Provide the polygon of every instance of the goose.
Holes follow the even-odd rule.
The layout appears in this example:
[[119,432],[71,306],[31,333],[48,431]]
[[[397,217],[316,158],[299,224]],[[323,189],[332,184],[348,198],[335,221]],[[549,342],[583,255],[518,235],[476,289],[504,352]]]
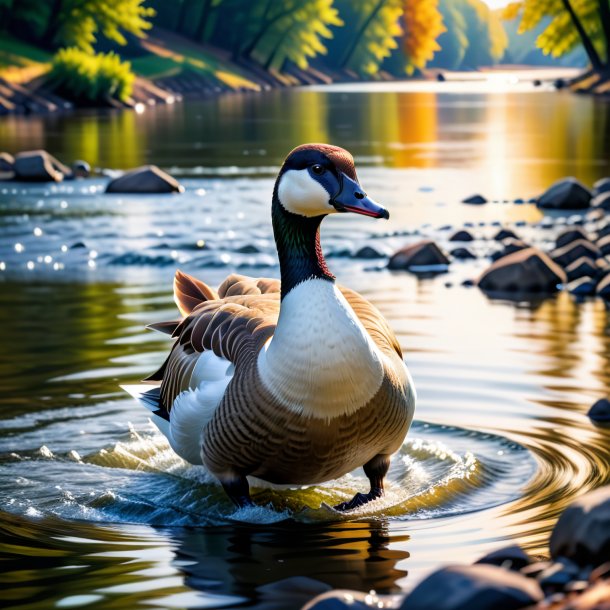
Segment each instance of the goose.
[[384,481],[392,455],[402,446],[414,414],[416,394],[397,339],[380,312],[358,293],[337,284],[325,261],[320,244],[320,223],[329,214],[352,212],[374,218],[389,218],[388,211],[369,198],[360,186],[351,154],[342,148],[326,144],[304,144],[291,151],[283,163],[274,186],[272,201],[272,224],[280,265],[281,280],[230,274],[216,290],[197,279],[177,270],[174,281],[174,298],[182,316],[181,320],[152,324],[149,328],[169,334],[176,340],[160,369],[144,381],[156,385],[145,392],[128,388],[153,414],[152,418],[177,454],[192,464],[203,464],[218,480],[231,500],[240,508],[252,505],[248,477],[252,476],[274,484],[309,485],[336,479],[361,466],[370,482],[370,490],[334,507],[338,511],[353,510],[384,495]]

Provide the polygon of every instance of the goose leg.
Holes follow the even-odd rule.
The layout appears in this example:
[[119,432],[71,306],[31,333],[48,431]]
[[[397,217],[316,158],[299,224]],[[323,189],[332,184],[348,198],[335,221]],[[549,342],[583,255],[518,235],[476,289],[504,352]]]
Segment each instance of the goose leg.
[[390,465],[390,456],[379,454],[364,465],[363,469],[370,482],[370,490],[367,494],[357,493],[351,500],[335,506],[335,510],[342,511],[352,510],[380,497],[384,496],[384,480]]
[[255,505],[250,496],[249,485],[246,477],[242,475],[238,475],[233,478],[225,480],[221,480],[221,484],[226,493],[236,506],[241,508]]

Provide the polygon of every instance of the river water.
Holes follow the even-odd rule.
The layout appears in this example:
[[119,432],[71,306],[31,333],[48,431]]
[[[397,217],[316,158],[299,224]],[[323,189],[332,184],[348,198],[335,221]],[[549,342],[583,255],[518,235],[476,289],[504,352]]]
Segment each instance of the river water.
[[[152,162],[172,171],[187,187],[184,195],[147,196],[103,195],[105,177],[55,185],[0,184],[0,319],[3,338],[0,365],[0,514],[3,600],[18,608],[213,608],[218,607],[299,608],[305,599],[289,594],[280,581],[302,575],[332,586],[391,593],[409,589],[429,571],[445,563],[464,562],[513,542],[542,555],[557,514],[576,496],[610,481],[610,433],[590,423],[585,413],[596,399],[610,395],[610,326],[607,308],[597,299],[577,302],[566,293],[536,304],[495,301],[460,283],[484,270],[494,243],[488,239],[503,225],[545,248],[571,217],[545,222],[535,206],[508,202],[532,197],[559,177],[573,174],[588,184],[610,173],[609,105],[601,101],[495,79],[446,89],[441,85],[342,86],[233,96],[135,112],[3,119],[0,123],[0,150],[45,148],[66,162],[82,157],[100,168],[114,170]],[[325,220],[322,236],[330,266],[341,282],[361,292],[379,307],[397,333],[419,394],[416,420],[390,471],[388,497],[347,518],[324,508],[367,486],[359,471],[332,483],[287,491],[256,489],[258,508],[236,511],[203,469],[189,466],[174,455],[141,408],[120,387],[145,377],[161,363],[170,343],[144,327],[147,323],[176,317],[170,283],[177,266],[215,286],[231,271],[258,276],[278,276],[268,210],[274,175],[288,150],[306,141],[329,141],[353,151],[361,180],[370,195],[391,209],[389,222],[342,215]],[[385,254],[426,234],[447,248],[451,230],[466,225],[476,234],[476,262],[453,262],[449,274],[427,279],[384,269]],[[465,206],[459,200],[478,191],[493,201],[485,206]],[[365,244],[380,252],[380,259],[364,259],[354,256]]]

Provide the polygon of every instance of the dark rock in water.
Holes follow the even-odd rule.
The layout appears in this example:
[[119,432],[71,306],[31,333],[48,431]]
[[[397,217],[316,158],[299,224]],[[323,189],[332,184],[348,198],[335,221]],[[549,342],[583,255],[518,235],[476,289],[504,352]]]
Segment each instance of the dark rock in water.
[[461,285],[464,287],[471,287],[475,286],[475,281],[471,279],[467,279],[463,281]]
[[499,221],[493,221],[491,224],[491,226],[497,227],[501,226],[501,222]]
[[589,241],[581,239],[570,243],[562,248],[557,249],[551,252],[550,255],[555,262],[563,267],[566,267],[576,260],[582,257],[587,257],[594,261],[602,255],[599,248]]
[[574,561],[581,566],[597,566],[608,560],[610,556],[610,485],[590,492],[574,501],[560,516],[552,532],[549,545],[552,558],[565,557]]
[[260,249],[256,246],[252,244],[247,244],[245,245],[240,247],[235,250],[235,252],[243,254],[253,254],[260,253]]
[[383,258],[385,255],[381,252],[377,251],[376,249],[372,247],[367,245],[362,247],[353,254],[354,258],[369,259]]
[[81,160],[77,160],[72,163],[71,169],[72,171],[72,177],[83,177],[81,178],[89,177],[91,173],[91,169],[90,165],[85,161]]
[[561,90],[561,89],[565,88],[566,84],[565,80],[561,78],[559,78],[554,81],[554,85],[557,90]]
[[399,610],[516,610],[540,601],[544,595],[537,582],[518,573],[505,570],[493,565],[476,564],[471,566],[450,566],[437,571],[422,581],[406,598]]
[[610,274],[607,274],[600,282],[597,287],[597,295],[605,300],[610,302]]
[[567,285],[568,291],[572,294],[579,296],[591,296],[595,295],[596,291],[597,282],[593,278],[584,276],[571,282]]
[[331,586],[320,581],[307,577],[299,576],[291,577],[275,582],[270,583],[257,587],[257,591],[267,604],[279,610],[285,605],[293,606],[306,604],[316,596],[324,594],[332,590]]
[[566,270],[567,277],[570,282],[586,276],[593,278],[597,277],[599,275],[600,271],[596,264],[588,257],[581,257],[566,267],[565,272]]
[[567,280],[565,272],[544,253],[536,248],[528,248],[513,253],[494,262],[481,276],[478,281],[478,286],[486,292],[511,293],[553,293],[557,291],[559,284],[564,284]]
[[604,212],[610,211],[610,192],[605,192],[596,196],[592,199],[591,204],[595,209],[600,209],[606,211]]
[[185,189],[174,178],[154,165],[147,165],[129,171],[121,176],[110,181],[106,188],[106,193],[181,193]]
[[502,241],[506,239],[520,239],[512,230],[502,228],[496,233],[493,238],[496,241]]
[[526,553],[517,545],[514,545],[499,549],[488,554],[476,561],[477,564],[489,564],[517,571],[530,564],[531,560],[530,556]]
[[571,582],[577,579],[580,571],[579,566],[573,562],[562,557],[561,559],[544,570],[539,574],[537,579],[541,587],[546,591],[549,589],[556,590],[562,590]]
[[469,204],[478,205],[485,204],[489,201],[486,198],[479,194],[474,194],[462,200],[462,203]]
[[446,78],[443,73],[439,72],[436,76],[436,80],[439,82],[445,82],[446,80]]
[[542,85],[542,81],[539,79],[534,79],[532,82],[533,86],[536,87],[540,87]]
[[476,256],[467,248],[460,247],[462,248],[456,248],[450,251],[451,256],[457,259],[463,260],[472,259],[476,259]]
[[594,403],[588,412],[588,415],[591,420],[597,423],[610,423],[610,400],[606,399],[601,399]]
[[23,181],[43,182],[50,181],[59,182],[63,180],[65,176],[71,176],[71,170],[56,159],[47,152],[43,150],[35,150],[20,153],[16,155],[14,165],[15,179]]
[[523,227],[527,225],[527,222],[524,220],[520,220],[515,222],[515,226],[519,227]]
[[600,227],[597,232],[597,238],[599,239],[608,235],[610,235],[610,222],[608,222],[608,223]]
[[301,610],[371,610],[371,606],[364,601],[368,594],[362,592],[349,590],[339,590],[341,589],[328,592],[318,596],[305,605]]
[[598,240],[596,244],[600,251],[603,256],[607,256],[610,255],[610,235],[606,235]]
[[508,239],[503,241],[503,249],[495,252],[491,254],[492,261],[498,260],[515,252],[532,247],[524,241],[517,239]]
[[599,180],[595,182],[593,186],[593,190],[594,194],[598,195],[606,192],[610,192],[610,177],[606,177]]
[[581,240],[581,239],[589,241],[589,236],[583,229],[579,228],[573,229],[567,229],[558,235],[556,242],[556,248],[560,248],[565,246],[575,241]]
[[540,208],[560,210],[566,210],[585,209],[589,207],[592,199],[592,194],[590,190],[575,178],[569,177],[556,182],[544,193],[539,196],[537,203]]
[[80,241],[72,244],[69,249],[78,249],[85,248],[87,247],[85,243],[81,241]]
[[518,205],[526,203],[524,202],[526,201],[522,198],[517,198],[513,200],[514,205],[515,204],[519,204]]
[[459,230],[450,237],[449,241],[453,242],[457,241],[462,242],[469,242],[474,240],[473,235],[469,231],[465,230]]
[[424,240],[404,247],[392,255],[388,263],[388,268],[392,270],[406,269],[411,270],[416,270],[420,267],[422,271],[447,270],[442,268],[448,266],[450,262],[445,253],[440,249],[436,243],[430,240]]
[[0,153],[0,180],[10,179],[14,177],[14,163],[15,159],[12,155],[2,152],[4,153]]

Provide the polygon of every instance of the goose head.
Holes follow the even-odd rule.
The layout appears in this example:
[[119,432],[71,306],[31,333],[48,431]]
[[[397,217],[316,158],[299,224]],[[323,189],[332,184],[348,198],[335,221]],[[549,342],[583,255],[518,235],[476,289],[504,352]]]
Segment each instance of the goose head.
[[359,183],[352,155],[342,148],[326,144],[304,144],[291,151],[284,162],[276,182],[275,197],[284,210],[289,213],[310,218],[325,216],[329,214],[350,212],[376,218],[389,218],[389,212],[366,195]]

